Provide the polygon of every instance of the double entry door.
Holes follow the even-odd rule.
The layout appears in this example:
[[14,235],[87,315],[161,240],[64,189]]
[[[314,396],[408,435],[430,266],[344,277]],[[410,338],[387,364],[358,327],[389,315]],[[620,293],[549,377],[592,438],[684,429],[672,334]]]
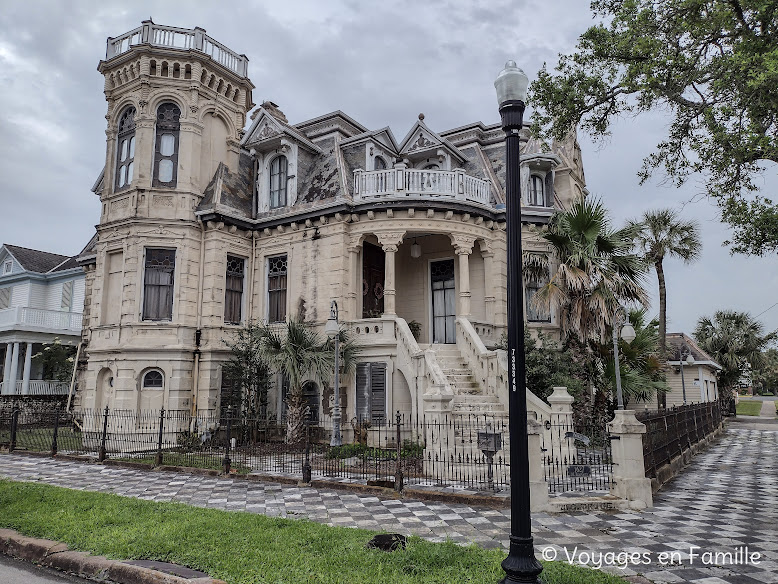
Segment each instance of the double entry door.
[[454,259],[432,261],[430,265],[432,308],[432,342],[437,344],[456,343],[455,321],[456,317],[456,298],[454,268]]

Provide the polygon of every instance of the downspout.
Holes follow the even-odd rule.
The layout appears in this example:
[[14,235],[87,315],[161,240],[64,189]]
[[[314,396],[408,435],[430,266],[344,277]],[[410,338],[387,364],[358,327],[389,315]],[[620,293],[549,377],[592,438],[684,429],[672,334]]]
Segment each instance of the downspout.
[[193,373],[193,379],[192,402],[190,410],[193,418],[197,416],[198,406],[200,359],[201,354],[200,349],[201,338],[202,306],[203,283],[204,277],[204,248],[205,226],[202,220],[198,216],[198,221],[201,231],[198,285],[198,299],[195,338],[195,343]]
[[79,342],[77,346],[77,351],[75,356],[73,370],[70,385],[67,403],[66,410],[67,412],[71,412],[70,411],[75,384],[76,375],[77,371],[78,363],[83,342]]

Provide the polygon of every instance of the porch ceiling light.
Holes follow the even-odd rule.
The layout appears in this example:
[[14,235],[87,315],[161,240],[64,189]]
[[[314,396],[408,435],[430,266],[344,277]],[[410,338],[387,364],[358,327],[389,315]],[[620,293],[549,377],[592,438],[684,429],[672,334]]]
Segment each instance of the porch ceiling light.
[[421,256],[421,247],[417,242],[415,237],[414,239],[414,243],[411,245],[410,254],[412,258],[417,259]]

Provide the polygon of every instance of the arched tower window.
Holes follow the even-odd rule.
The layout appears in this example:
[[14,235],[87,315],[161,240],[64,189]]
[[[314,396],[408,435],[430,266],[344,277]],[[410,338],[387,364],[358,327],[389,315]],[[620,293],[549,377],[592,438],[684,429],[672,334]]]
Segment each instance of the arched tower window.
[[119,120],[117,142],[117,160],[115,178],[115,188],[118,190],[125,188],[131,184],[133,176],[135,141],[135,118],[136,111],[134,107],[129,106],[122,114]]
[[270,209],[284,207],[287,205],[287,174],[288,164],[286,156],[278,156],[271,162],[270,169]]
[[535,206],[546,206],[545,200],[544,185],[543,177],[536,175],[532,175],[531,177],[529,199],[528,204]]
[[155,145],[154,164],[153,187],[176,187],[177,173],[179,138],[180,120],[181,111],[174,103],[165,103],[160,105],[157,111],[156,138]]
[[155,369],[147,371],[143,376],[142,381],[142,389],[162,389],[164,385],[164,378],[162,372]]

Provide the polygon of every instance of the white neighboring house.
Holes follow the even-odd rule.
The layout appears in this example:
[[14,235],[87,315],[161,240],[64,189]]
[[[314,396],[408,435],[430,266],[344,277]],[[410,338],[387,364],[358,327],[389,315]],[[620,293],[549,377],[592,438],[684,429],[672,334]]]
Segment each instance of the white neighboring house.
[[4,244],[0,248],[0,364],[2,375],[1,395],[63,395],[68,393],[70,383],[43,379],[42,366],[33,362],[32,357],[57,338],[63,344],[76,345],[80,342],[85,288],[85,273],[73,257]]

